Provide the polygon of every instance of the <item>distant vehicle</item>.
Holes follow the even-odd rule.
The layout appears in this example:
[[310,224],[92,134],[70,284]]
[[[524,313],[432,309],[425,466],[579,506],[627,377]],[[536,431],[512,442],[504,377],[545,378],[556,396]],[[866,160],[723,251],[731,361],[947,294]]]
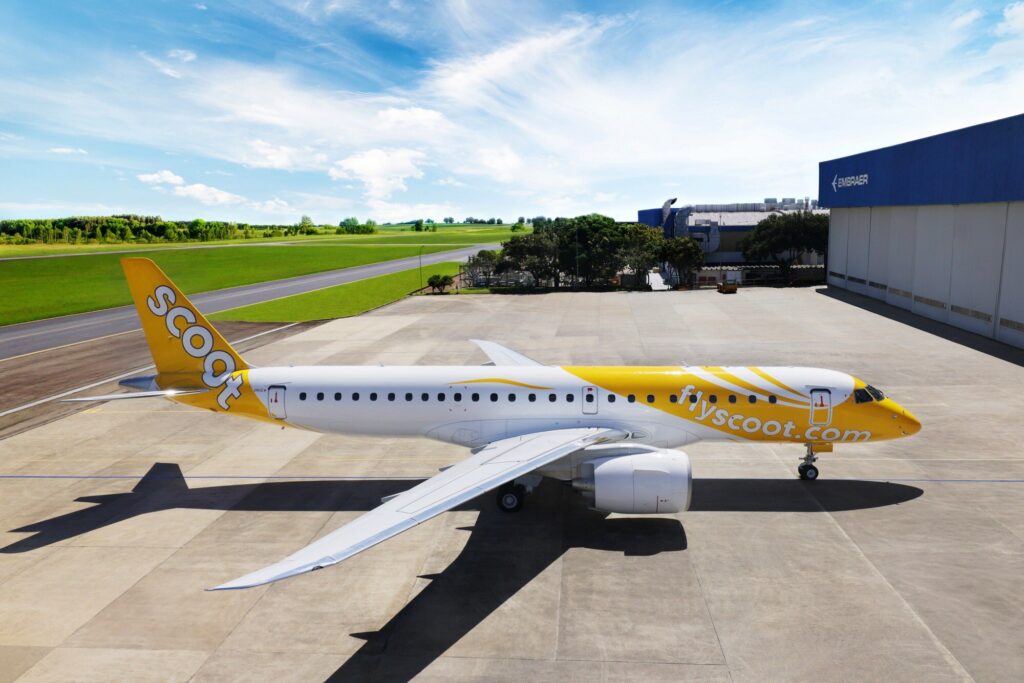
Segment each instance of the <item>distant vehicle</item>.
[[510,512],[520,509],[527,494],[544,476],[567,482],[598,510],[632,514],[680,512],[689,508],[692,481],[688,455],[674,448],[702,440],[803,443],[807,451],[798,469],[802,479],[817,479],[816,454],[832,451],[832,443],[873,441],[905,437],[920,431],[920,422],[903,407],[860,379],[838,371],[792,367],[628,367],[546,366],[498,344],[474,340],[492,361],[487,366],[381,367],[250,367],[151,260],[125,257],[122,263],[157,371],[155,376],[132,378],[121,383],[140,391],[74,400],[102,400],[165,397],[187,405],[314,431],[379,436],[420,436],[470,447],[471,455],[277,563],[216,587],[220,589],[248,588],[332,565],[495,488],[498,508]]

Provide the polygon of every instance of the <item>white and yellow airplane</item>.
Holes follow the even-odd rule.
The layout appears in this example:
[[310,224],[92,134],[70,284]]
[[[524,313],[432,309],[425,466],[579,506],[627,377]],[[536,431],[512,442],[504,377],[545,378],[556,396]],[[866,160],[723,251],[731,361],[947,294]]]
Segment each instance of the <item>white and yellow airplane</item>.
[[801,443],[807,448],[798,472],[803,479],[817,479],[816,454],[831,451],[833,443],[875,441],[913,435],[921,426],[912,414],[877,389],[843,372],[801,367],[626,367],[546,366],[492,342],[474,340],[493,362],[488,366],[380,367],[250,367],[151,260],[129,257],[121,260],[158,374],[121,382],[139,391],[76,400],[104,400],[160,396],[191,406],[319,432],[372,435],[426,437],[470,447],[471,456],[403,493],[385,499],[380,506],[277,563],[216,587],[222,589],[248,588],[332,565],[495,488],[500,509],[514,512],[543,476],[568,482],[597,510],[624,513],[672,513],[688,509],[692,471],[686,453],[671,449],[702,440]]

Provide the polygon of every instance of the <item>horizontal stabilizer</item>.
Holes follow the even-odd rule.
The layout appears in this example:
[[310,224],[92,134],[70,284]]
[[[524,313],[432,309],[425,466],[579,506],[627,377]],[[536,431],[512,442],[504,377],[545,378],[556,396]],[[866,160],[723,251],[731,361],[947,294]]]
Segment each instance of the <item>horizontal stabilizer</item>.
[[200,388],[187,388],[183,389],[176,389],[152,391],[132,392],[85,397],[81,397],[62,399],[58,402],[91,402],[115,400],[128,399],[161,397],[166,398],[183,395],[196,394],[208,392],[210,389]]

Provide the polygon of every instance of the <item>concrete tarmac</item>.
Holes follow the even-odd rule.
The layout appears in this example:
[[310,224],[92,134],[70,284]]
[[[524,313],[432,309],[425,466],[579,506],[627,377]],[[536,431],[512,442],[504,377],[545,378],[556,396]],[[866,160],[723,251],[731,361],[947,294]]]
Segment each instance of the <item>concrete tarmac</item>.
[[[477,245],[462,248],[358,266],[189,295],[189,299],[206,315],[221,311],[414,268],[448,261],[460,261],[482,249],[494,248],[498,245]],[[0,360],[138,329],[138,319],[134,306],[128,305],[118,307],[0,327]]]
[[711,291],[685,292],[414,297],[357,318],[334,321],[264,346],[246,355],[255,364],[478,364],[487,360],[466,338],[495,339],[546,363],[806,364],[849,371],[881,387],[917,414],[925,428],[912,439],[840,446],[822,458],[819,482],[796,479],[800,445],[699,444],[688,448],[696,477],[692,510],[675,515],[635,516],[591,513],[572,492],[554,482],[543,484],[518,515],[498,514],[491,495],[438,517],[335,567],[253,590],[209,593],[203,589],[269,564],[466,455],[465,449],[427,441],[326,436],[225,417],[161,401],[104,404],[0,441],[0,680],[188,680],[207,681],[410,680],[770,680],[1024,680],[1024,422],[1024,354],[971,337],[935,334],[810,289],[745,289],[729,297]]

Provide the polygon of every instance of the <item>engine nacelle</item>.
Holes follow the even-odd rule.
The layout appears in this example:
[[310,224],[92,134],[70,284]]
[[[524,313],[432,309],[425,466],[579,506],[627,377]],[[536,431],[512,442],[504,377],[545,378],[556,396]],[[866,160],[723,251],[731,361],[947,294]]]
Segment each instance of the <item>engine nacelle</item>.
[[[692,473],[689,458],[683,451],[649,448],[626,454],[614,454],[614,446],[607,455],[582,462],[578,465],[578,476],[572,480],[573,487],[585,497],[595,509],[607,512],[642,514],[673,513],[687,510],[690,504],[692,487]],[[587,449],[586,453],[598,455],[602,450],[598,449]]]

